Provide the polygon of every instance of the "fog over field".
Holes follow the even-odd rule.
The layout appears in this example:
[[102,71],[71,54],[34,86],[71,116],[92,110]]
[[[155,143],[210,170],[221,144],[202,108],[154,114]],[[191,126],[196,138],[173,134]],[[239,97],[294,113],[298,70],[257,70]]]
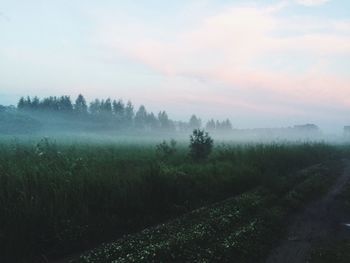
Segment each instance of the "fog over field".
[[1,106],[0,113],[1,126],[0,134],[7,136],[34,138],[47,137],[58,138],[63,141],[65,137],[83,137],[87,140],[110,140],[119,141],[128,140],[136,142],[156,142],[162,139],[175,138],[181,141],[187,140],[190,133],[196,129],[205,129],[218,141],[229,141],[238,143],[259,142],[299,142],[325,141],[335,143],[346,142],[349,138],[346,126],[342,133],[330,134],[322,130],[316,124],[301,124],[288,127],[243,129],[238,127],[234,127],[228,118],[221,120],[210,119],[205,122],[193,113],[187,121],[171,120],[166,111],[161,111],[156,114],[147,111],[146,107],[141,105],[136,111],[131,101],[124,104],[123,100],[99,99],[87,103],[83,95],[79,95],[74,103],[69,96],[41,98],[35,97],[21,97],[16,106]]
[[56,0],[0,1],[0,263],[233,263],[350,263],[350,0],[153,0],[141,1],[119,0]]

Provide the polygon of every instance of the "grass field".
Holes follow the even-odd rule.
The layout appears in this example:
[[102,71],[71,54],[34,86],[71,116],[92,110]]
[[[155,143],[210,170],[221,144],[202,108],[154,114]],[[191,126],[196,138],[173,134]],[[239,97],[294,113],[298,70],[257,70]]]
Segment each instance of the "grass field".
[[[330,145],[311,143],[289,144],[226,145],[216,146],[208,161],[194,162],[188,157],[188,147],[185,142],[179,144],[174,155],[159,158],[154,143],[140,144],[101,142],[97,143],[77,142],[66,142],[44,139],[38,142],[28,141],[0,140],[0,262],[37,262],[43,258],[59,258],[100,244],[166,221],[187,213],[201,207],[206,207],[216,203],[218,210],[209,209],[197,212],[189,216],[190,220],[197,213],[201,213],[209,219],[203,223],[203,229],[217,223],[212,215],[216,213],[223,218],[222,229],[228,226],[234,225],[228,237],[219,229],[216,236],[218,247],[224,251],[223,258],[231,254],[222,244],[230,246],[239,242],[241,246],[267,251],[259,247],[261,235],[250,245],[239,239],[235,241],[237,231],[243,229],[249,233],[250,229],[257,227],[263,235],[271,236],[271,243],[278,237],[279,232],[263,226],[275,218],[280,218],[291,210],[300,207],[305,200],[322,192],[322,187],[330,184],[332,177],[327,175],[323,180],[311,175],[295,175],[298,170],[316,164],[339,158],[342,153],[340,149]],[[165,231],[178,232],[180,236],[175,236],[171,248],[182,250],[178,246],[192,247],[209,242],[210,230],[194,230],[191,223],[185,218],[169,226]],[[243,207],[242,214],[229,216],[227,210],[234,211],[236,206]],[[138,255],[137,245],[128,254]],[[156,237],[157,244],[165,238],[161,235]],[[247,250],[240,255],[244,258],[252,250]],[[207,252],[199,251],[203,258],[208,257]],[[221,205],[216,202],[230,199]],[[265,213],[271,208],[272,214]],[[256,207],[265,207],[262,211]],[[131,248],[125,247],[124,252]]]
[[270,250],[284,233],[283,231],[287,225],[289,215],[297,209],[302,208],[305,203],[317,197],[324,192],[336,177],[337,163],[320,165],[289,176],[288,183],[283,186],[271,188],[267,186],[260,186],[255,189],[203,208],[196,210],[170,222],[146,229],[139,233],[126,236],[114,242],[106,244],[82,255],[76,262],[82,263],[95,262],[202,262],[232,262],[232,258],[237,262],[264,262],[266,257]]

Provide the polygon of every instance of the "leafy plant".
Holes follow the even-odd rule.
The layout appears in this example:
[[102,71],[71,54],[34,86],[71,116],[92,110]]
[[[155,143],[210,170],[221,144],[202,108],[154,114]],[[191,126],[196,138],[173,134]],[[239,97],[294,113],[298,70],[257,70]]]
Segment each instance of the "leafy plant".
[[213,139],[209,136],[208,132],[206,132],[203,130],[199,129],[195,129],[190,137],[190,156],[195,160],[202,160],[207,158],[211,152],[213,147]]
[[156,151],[157,157],[161,159],[161,160],[165,160],[172,156],[176,153],[176,146],[177,142],[173,139],[171,139],[169,143],[166,141],[165,140],[161,143],[156,146]]

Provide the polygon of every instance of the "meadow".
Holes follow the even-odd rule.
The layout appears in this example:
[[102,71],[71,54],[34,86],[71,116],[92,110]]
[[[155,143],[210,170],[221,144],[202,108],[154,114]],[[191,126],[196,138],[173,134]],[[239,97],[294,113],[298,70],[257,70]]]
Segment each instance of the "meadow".
[[[203,258],[215,257],[224,250],[228,258],[234,250],[227,250],[234,243],[235,231],[245,224],[248,228],[261,227],[260,233],[272,237],[265,248],[260,247],[261,237],[253,238],[250,245],[245,241],[239,241],[246,251],[241,250],[237,252],[243,260],[250,261],[245,256],[256,250],[264,254],[281,233],[281,229],[274,229],[269,222],[279,222],[290,212],[301,207],[304,201],[320,194],[332,181],[336,173],[329,172],[297,173],[302,169],[316,164],[327,163],[334,167],[332,160],[340,159],[345,153],[341,148],[321,143],[220,144],[216,144],[208,160],[196,161],[189,158],[188,142],[179,142],[172,153],[159,152],[154,142],[142,143],[77,140],[66,141],[46,138],[39,140],[18,140],[5,138],[0,141],[0,262],[43,262],[95,247],[102,242],[109,242],[179,217],[178,221],[161,231],[179,232],[173,243],[191,248],[195,244],[222,244],[204,237],[194,238],[191,233],[198,233],[192,228],[196,212],[209,219],[202,227],[215,224],[212,208],[219,207],[216,212],[225,217],[238,207],[243,207],[242,214],[238,218],[229,216],[218,231],[207,235],[218,240],[229,240],[226,250],[220,245],[210,255],[198,253]],[[130,248],[130,242],[135,236],[131,236],[123,246],[124,254],[137,254],[137,246]],[[154,238],[154,243],[166,241],[163,234]],[[109,262],[113,259],[87,261],[82,257],[81,262]],[[155,261],[162,260],[158,256],[168,254],[160,249]],[[180,261],[185,257],[182,253],[173,256]],[[172,251],[183,251],[178,247],[174,248],[170,246]],[[229,233],[224,230],[235,225]],[[275,212],[266,215],[268,209]],[[144,240],[141,235],[135,240]],[[122,255],[114,252],[115,258]]]

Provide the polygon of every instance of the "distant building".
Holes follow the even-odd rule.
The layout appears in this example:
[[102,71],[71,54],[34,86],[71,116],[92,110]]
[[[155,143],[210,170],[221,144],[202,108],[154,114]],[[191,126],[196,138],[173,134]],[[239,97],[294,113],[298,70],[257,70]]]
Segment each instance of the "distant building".
[[301,125],[295,125],[294,128],[295,129],[306,132],[315,132],[319,131],[319,127],[317,125],[313,124],[305,124]]

